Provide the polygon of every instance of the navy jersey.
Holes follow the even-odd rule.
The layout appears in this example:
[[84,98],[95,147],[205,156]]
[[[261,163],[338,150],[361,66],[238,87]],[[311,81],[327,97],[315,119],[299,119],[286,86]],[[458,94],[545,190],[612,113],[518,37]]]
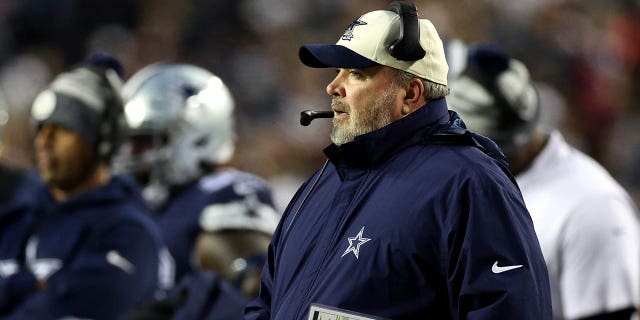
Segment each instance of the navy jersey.
[[551,306],[547,271],[531,220],[517,186],[504,164],[505,160],[493,143],[466,131],[455,114],[449,113],[443,98],[432,102],[400,120],[339,147],[332,145],[324,151],[330,159],[325,168],[318,171],[297,193],[286,210],[270,245],[268,261],[263,270],[260,296],[248,305],[245,319],[306,319],[312,303],[356,313],[391,319],[551,319]]
[[[38,194],[38,217],[35,232],[29,239],[25,251],[26,265],[30,273],[22,275],[21,286],[14,286],[12,293],[21,293],[20,299],[6,319],[58,319],[65,316],[95,319],[114,319],[139,303],[151,298],[158,288],[159,256],[162,246],[155,225],[132,197],[128,184],[118,178],[112,178],[109,184],[59,203],[54,201],[44,186]],[[47,284],[38,290],[34,280]],[[26,281],[29,275],[32,281]]]
[[[178,282],[185,275],[193,270],[193,253],[196,238],[201,231],[200,220],[203,213],[208,207],[214,205],[218,208],[225,204],[243,203],[242,210],[249,211],[256,204],[274,207],[270,190],[265,181],[251,174],[230,169],[203,176],[199,180],[172,193],[170,200],[155,216],[155,221],[159,227],[163,239],[175,261],[176,267],[176,278]],[[245,212],[233,212],[243,214]]]

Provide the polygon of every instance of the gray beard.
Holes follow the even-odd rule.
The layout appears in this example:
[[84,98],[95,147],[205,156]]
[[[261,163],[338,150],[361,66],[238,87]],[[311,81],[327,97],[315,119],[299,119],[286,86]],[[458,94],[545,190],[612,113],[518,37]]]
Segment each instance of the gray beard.
[[348,119],[333,119],[333,128],[330,135],[332,142],[338,146],[353,141],[356,137],[379,129],[393,122],[392,112],[391,108],[396,90],[394,85],[383,92],[381,96],[372,104],[368,110],[353,111],[348,105],[345,105],[335,99],[332,101],[332,105],[338,105],[342,104],[342,109],[349,113]]

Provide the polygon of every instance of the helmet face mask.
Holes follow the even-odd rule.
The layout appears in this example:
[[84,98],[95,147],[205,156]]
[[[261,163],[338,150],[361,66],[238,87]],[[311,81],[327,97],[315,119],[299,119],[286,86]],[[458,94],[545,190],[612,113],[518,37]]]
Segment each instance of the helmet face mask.
[[156,134],[138,134],[130,136],[128,140],[121,149],[120,153],[119,162],[122,166],[121,171],[129,172],[135,175],[136,179],[143,184],[148,184],[152,179],[152,172],[162,172],[167,165],[166,162],[170,161],[170,156],[167,146],[169,137],[165,134],[158,133]]
[[210,165],[222,164],[230,160],[235,147],[234,112],[234,101],[228,89],[218,77],[201,68],[184,64],[160,64],[146,67],[131,77],[123,86],[123,96],[125,103],[125,116],[129,136],[117,159],[116,170],[133,173],[138,177],[145,177],[140,182],[146,185],[152,184],[168,186],[183,184],[196,178],[204,173],[203,164]]

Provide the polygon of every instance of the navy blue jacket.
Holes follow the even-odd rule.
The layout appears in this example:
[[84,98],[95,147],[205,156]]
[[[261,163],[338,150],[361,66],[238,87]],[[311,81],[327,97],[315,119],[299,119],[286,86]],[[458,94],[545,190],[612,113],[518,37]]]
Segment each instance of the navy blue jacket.
[[508,171],[501,153],[490,140],[467,132],[456,114],[448,112],[444,98],[432,102],[400,120],[339,147],[332,145],[324,150],[330,162],[301,187],[290,203],[270,244],[268,260],[264,268],[260,296],[247,306],[245,319],[306,319],[310,304],[314,303],[389,319],[552,319],[547,271],[532,223],[518,188]]
[[[133,198],[130,186],[119,178],[112,178],[109,184],[60,203],[54,201],[44,185],[37,194],[39,203],[36,231],[27,244],[25,257],[28,270],[15,274],[22,286],[14,286],[14,293],[21,294],[11,314],[2,319],[58,319],[65,316],[95,319],[114,319],[137,304],[152,297],[158,288],[159,256],[162,246],[154,224]],[[35,279],[46,282],[46,289],[38,290],[35,285]]]

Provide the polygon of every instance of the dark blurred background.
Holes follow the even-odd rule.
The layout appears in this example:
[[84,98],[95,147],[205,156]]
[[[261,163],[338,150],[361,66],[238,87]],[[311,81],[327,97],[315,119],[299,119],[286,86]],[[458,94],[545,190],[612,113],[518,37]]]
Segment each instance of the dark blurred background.
[[[307,128],[298,124],[299,111],[306,109],[329,109],[330,98],[323,90],[335,71],[305,68],[297,58],[298,47],[304,43],[335,43],[351,20],[368,11],[385,8],[389,1],[371,0],[108,0],[0,0],[0,90],[10,113],[10,119],[3,133],[4,147],[2,161],[17,167],[31,167],[33,163],[31,142],[32,134],[28,118],[30,105],[35,96],[58,73],[70,67],[92,52],[101,51],[113,54],[122,61],[127,77],[151,62],[188,62],[207,68],[225,81],[236,98],[239,143],[234,165],[268,178],[278,192],[279,201],[284,205],[302,180],[322,163],[324,157],[321,151],[329,142],[330,121],[316,120]],[[416,2],[420,16],[432,19],[443,39],[498,43],[527,64],[543,98],[543,121],[561,130],[571,142],[601,163],[635,195],[640,188],[640,131],[637,126],[640,120],[640,0],[430,0]]]

